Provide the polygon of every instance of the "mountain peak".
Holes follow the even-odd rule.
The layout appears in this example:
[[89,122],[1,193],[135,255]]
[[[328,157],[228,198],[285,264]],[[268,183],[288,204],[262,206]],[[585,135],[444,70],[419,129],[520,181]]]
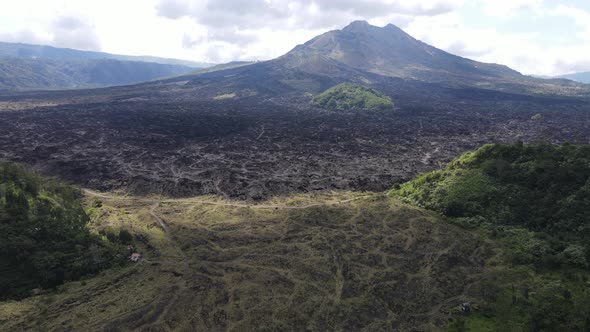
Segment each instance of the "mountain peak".
[[323,34],[297,47],[283,58],[292,66],[296,66],[316,73],[338,68],[342,65],[355,70],[359,70],[380,75],[436,81],[444,81],[449,80],[451,76],[458,77],[468,77],[475,81],[491,76],[500,77],[517,77],[518,73],[502,66],[480,63],[453,55],[422,42],[414,38],[395,25],[389,24],[383,27],[374,26],[365,21],[354,21],[341,30],[334,30]]
[[352,22],[341,30],[342,31],[348,32],[363,31],[367,31],[371,30],[376,32],[379,31],[397,34],[401,33],[402,34],[407,35],[403,30],[395,25],[390,23],[383,27],[375,26],[371,24],[364,20],[357,20]]
[[344,28],[342,29],[344,30],[351,29],[366,28],[371,27],[375,27],[371,25],[366,21],[364,20],[357,20],[352,22]]

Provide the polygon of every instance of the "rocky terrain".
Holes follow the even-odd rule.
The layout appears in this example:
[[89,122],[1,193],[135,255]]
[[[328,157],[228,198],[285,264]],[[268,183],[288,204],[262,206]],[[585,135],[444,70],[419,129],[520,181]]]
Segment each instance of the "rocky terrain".
[[[442,52],[417,41],[393,26],[378,28],[359,21],[340,31],[329,32],[275,60],[220,68],[202,73],[135,85],[90,90],[6,93],[0,95],[0,158],[32,164],[45,174],[54,175],[83,186],[104,190],[120,189],[136,194],[152,193],[179,196],[202,194],[221,194],[244,199],[260,199],[279,194],[337,189],[346,190],[383,190],[420,172],[434,169],[463,152],[489,142],[587,142],[590,117],[588,102],[584,96],[590,89],[582,84],[528,78],[501,66],[482,64]],[[312,105],[313,96],[341,82],[357,82],[374,88],[393,100],[396,109],[386,114],[368,111],[332,112]],[[395,56],[386,63],[408,64],[411,58],[433,75],[421,78],[409,73],[381,72],[358,65],[362,60],[383,58],[389,52]],[[427,69],[424,53],[436,55],[437,60]],[[343,46],[345,42],[370,45],[365,48]],[[330,49],[341,51],[338,58]],[[335,43],[320,42],[325,39]]]
[[[122,189],[137,194],[155,193],[178,196],[224,192],[233,197],[257,199],[279,194],[330,189],[384,190],[393,184],[410,178],[420,172],[437,168],[460,153],[488,142],[508,142],[520,140],[527,142],[586,142],[590,119],[583,103],[555,101],[551,103],[536,104],[505,101],[493,103],[497,108],[465,103],[461,108],[445,106],[435,109],[399,102],[399,109],[386,113],[332,112],[314,108],[278,105],[271,101],[261,102],[256,99],[229,100],[186,103],[116,102],[105,104],[81,104],[41,107],[30,110],[0,112],[0,157],[33,165],[47,174],[52,174],[87,187],[104,190]],[[541,119],[530,119],[540,113]]]

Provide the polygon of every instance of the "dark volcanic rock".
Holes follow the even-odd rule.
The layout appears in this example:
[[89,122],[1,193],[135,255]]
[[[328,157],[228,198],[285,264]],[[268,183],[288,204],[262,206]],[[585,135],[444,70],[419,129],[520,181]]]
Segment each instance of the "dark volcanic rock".
[[[589,142],[590,109],[588,99],[572,95],[586,96],[588,88],[566,81],[532,79],[502,66],[483,64],[449,54],[418,41],[394,26],[374,27],[362,22],[356,22],[342,30],[328,32],[274,60],[222,70],[129,86],[87,90],[0,94],[0,158],[20,161],[35,165],[47,174],[57,175],[78,184],[102,190],[123,189],[137,194],[156,193],[177,196],[216,194],[252,199],[287,193],[329,190],[384,190],[421,172],[434,169],[465,151],[489,142]],[[370,86],[390,97],[397,107],[393,112],[329,112],[312,106],[313,94],[343,82],[354,82]],[[539,112],[541,120],[530,119]]]

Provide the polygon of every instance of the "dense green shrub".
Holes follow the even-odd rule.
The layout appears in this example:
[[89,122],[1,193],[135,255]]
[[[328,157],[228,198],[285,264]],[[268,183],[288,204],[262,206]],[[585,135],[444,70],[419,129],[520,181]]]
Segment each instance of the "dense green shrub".
[[380,92],[374,89],[361,85],[349,83],[342,83],[327,90],[313,99],[313,103],[318,106],[328,109],[335,110],[359,110],[378,111],[393,110],[393,104],[391,99]]
[[132,242],[133,238],[132,234],[127,230],[123,229],[119,231],[119,234],[118,239],[120,243],[125,244],[129,244]]
[[75,280],[82,276],[96,272],[112,263],[114,251],[110,244],[104,242],[90,233],[86,226],[89,219],[80,203],[80,191],[53,180],[43,179],[18,164],[2,162],[0,166],[0,298],[27,296],[31,289],[39,287],[52,288],[68,280]]
[[588,263],[586,259],[590,250],[590,152],[590,146],[562,145],[516,145],[486,145],[476,151],[466,153],[450,163],[445,169],[428,173],[400,186],[391,192],[407,201],[459,220],[471,220],[462,218],[483,218],[490,225],[520,227],[534,233],[537,240],[549,247],[543,255],[527,254],[515,244],[514,253],[519,261],[527,256],[539,265],[541,260],[585,267]]
[[447,331],[583,331],[590,330],[590,291],[588,287],[590,248],[590,146],[561,145],[487,145],[475,151],[466,153],[454,160],[445,169],[424,174],[390,192],[406,201],[435,211],[448,217],[450,222],[487,235],[501,248],[499,259],[493,265],[497,268],[481,284],[482,299],[481,310],[465,316],[458,317],[447,326]]

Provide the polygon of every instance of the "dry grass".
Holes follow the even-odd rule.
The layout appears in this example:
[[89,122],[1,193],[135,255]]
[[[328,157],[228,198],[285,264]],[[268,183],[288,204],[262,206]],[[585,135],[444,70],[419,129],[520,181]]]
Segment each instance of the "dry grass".
[[[477,279],[487,254],[480,240],[466,232],[444,223],[438,223],[431,215],[386,197],[359,193],[327,193],[276,198],[258,205],[303,206],[318,202],[331,203],[357,198],[347,203],[298,209],[280,208],[235,207],[179,201],[157,203],[103,198],[103,205],[93,211],[92,228],[127,229],[138,236],[135,242],[147,259],[143,262],[108,271],[88,280],[66,284],[58,290],[21,301],[0,304],[0,330],[136,330],[318,330],[353,330],[434,329],[445,322],[448,309],[467,297],[465,285]],[[165,233],[150,210],[168,226],[169,234]],[[89,205],[95,198],[88,198]]]

